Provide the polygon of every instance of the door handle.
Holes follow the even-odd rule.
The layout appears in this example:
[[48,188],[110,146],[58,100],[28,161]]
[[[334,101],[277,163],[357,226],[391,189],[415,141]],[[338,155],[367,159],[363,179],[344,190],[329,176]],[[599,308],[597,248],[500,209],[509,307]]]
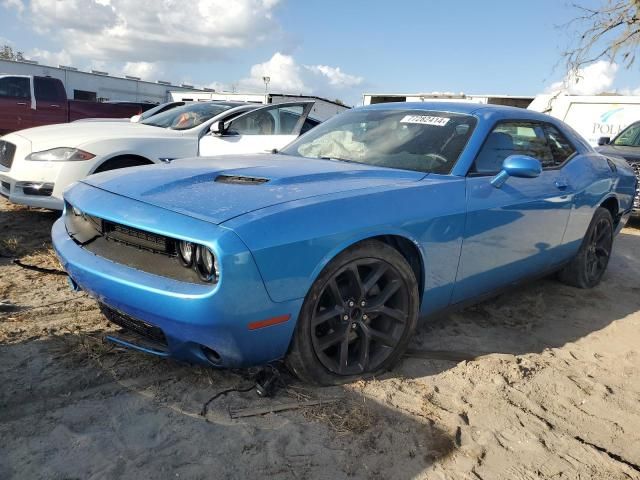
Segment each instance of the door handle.
[[60,108],[60,105],[48,105],[51,107],[56,108]]
[[17,105],[25,106],[27,105],[26,102],[17,102]]
[[557,188],[561,190],[563,190],[567,189],[569,185],[567,180],[563,178],[558,178],[560,179],[556,179],[554,183]]

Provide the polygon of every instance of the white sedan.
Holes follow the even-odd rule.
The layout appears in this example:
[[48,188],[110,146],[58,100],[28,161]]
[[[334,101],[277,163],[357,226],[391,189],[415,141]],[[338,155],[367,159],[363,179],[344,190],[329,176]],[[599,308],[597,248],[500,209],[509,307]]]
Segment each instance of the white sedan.
[[266,106],[234,102],[193,102],[152,116],[138,123],[112,122],[83,122],[44,126],[19,131],[0,138],[0,194],[14,203],[52,209],[63,209],[62,193],[68,185],[91,174],[119,168],[171,161],[179,158],[236,153],[259,153],[281,148],[320,122],[308,117],[314,102],[294,102],[275,104]]

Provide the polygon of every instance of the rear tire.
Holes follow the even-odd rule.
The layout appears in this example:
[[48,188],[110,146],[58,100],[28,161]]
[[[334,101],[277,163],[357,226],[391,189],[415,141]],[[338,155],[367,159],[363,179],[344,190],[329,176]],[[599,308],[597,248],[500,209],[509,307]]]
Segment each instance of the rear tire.
[[303,381],[322,385],[335,385],[389,369],[399,360],[414,332],[418,320],[419,298],[417,282],[411,267],[400,253],[388,245],[378,241],[367,240],[341,253],[327,265],[311,287],[305,298],[286,362],[289,368]]
[[123,156],[108,160],[99,166],[93,173],[99,173],[112,170],[136,166],[148,165],[152,164],[152,162],[136,157],[127,156]]
[[612,249],[613,237],[613,218],[606,208],[598,207],[588,228],[579,251],[572,261],[559,272],[559,280],[569,285],[580,288],[591,288],[596,286],[601,280],[607,268]]

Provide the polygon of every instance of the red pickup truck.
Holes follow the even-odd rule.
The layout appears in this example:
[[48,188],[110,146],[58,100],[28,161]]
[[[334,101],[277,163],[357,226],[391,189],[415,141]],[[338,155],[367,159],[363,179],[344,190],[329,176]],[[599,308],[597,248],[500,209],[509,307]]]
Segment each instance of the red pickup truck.
[[96,102],[76,100],[68,100],[62,81],[56,78],[40,76],[8,75],[0,75],[0,135],[15,131],[37,126],[59,123],[65,123],[84,118],[115,118],[128,117],[139,114],[156,105],[143,103],[127,102]]

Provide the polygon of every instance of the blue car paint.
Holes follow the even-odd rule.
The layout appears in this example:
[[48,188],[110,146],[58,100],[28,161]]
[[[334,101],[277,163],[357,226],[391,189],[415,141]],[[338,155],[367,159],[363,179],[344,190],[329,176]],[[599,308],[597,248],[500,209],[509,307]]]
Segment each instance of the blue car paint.
[[[349,163],[274,155],[231,156],[132,169],[125,173],[115,171],[93,176],[69,190],[64,198],[71,204],[92,215],[176,238],[194,241],[210,246],[222,261],[219,284],[215,287],[184,283],[149,274],[100,258],[82,249],[68,237],[62,219],[53,226],[54,245],[67,271],[82,288],[113,308],[162,328],[168,337],[171,356],[206,363],[199,345],[205,345],[221,353],[223,366],[243,366],[263,363],[285,355],[305,294],[327,263],[344,249],[365,238],[394,235],[407,240],[419,253],[423,265],[421,314],[428,314],[456,303],[466,301],[567,261],[577,252],[596,207],[610,197],[618,201],[621,225],[629,215],[635,179],[630,169],[621,164],[616,173],[574,131],[553,118],[526,110],[459,103],[425,103],[366,106],[370,109],[433,110],[472,114],[479,122],[450,175],[425,174]],[[511,178],[499,189],[489,185],[493,176],[466,176],[478,151],[497,121],[506,120],[543,120],[561,130],[577,148],[577,155],[559,170],[545,170],[537,179]],[[271,181],[260,185],[232,185],[213,182],[219,174],[264,177]],[[285,314],[291,315],[289,322],[256,330],[247,329],[249,323]],[[556,185],[558,179],[567,180],[561,189]]]
[[[227,283],[226,287],[186,283],[136,270],[100,257],[80,247],[69,237],[62,218],[55,223],[52,231],[53,243],[64,268],[78,285],[96,299],[121,312],[161,327],[167,337],[171,354],[179,359],[206,362],[199,345],[204,345],[215,350],[224,358],[225,366],[240,366],[246,363],[246,352],[250,352],[256,363],[264,363],[279,358],[286,349],[301,305],[300,299],[275,304],[266,293],[263,282],[250,252],[236,234],[228,229],[97,189],[83,184],[79,184],[66,193],[66,200],[74,205],[82,205],[84,213],[107,219],[125,221],[131,224],[144,224],[149,231],[166,235],[176,229],[184,233],[179,238],[197,242],[211,247],[221,261],[220,274],[225,275],[227,271],[237,272],[243,282]],[[263,329],[252,331],[248,330],[249,323],[270,318],[283,314],[291,314],[289,322]]]

